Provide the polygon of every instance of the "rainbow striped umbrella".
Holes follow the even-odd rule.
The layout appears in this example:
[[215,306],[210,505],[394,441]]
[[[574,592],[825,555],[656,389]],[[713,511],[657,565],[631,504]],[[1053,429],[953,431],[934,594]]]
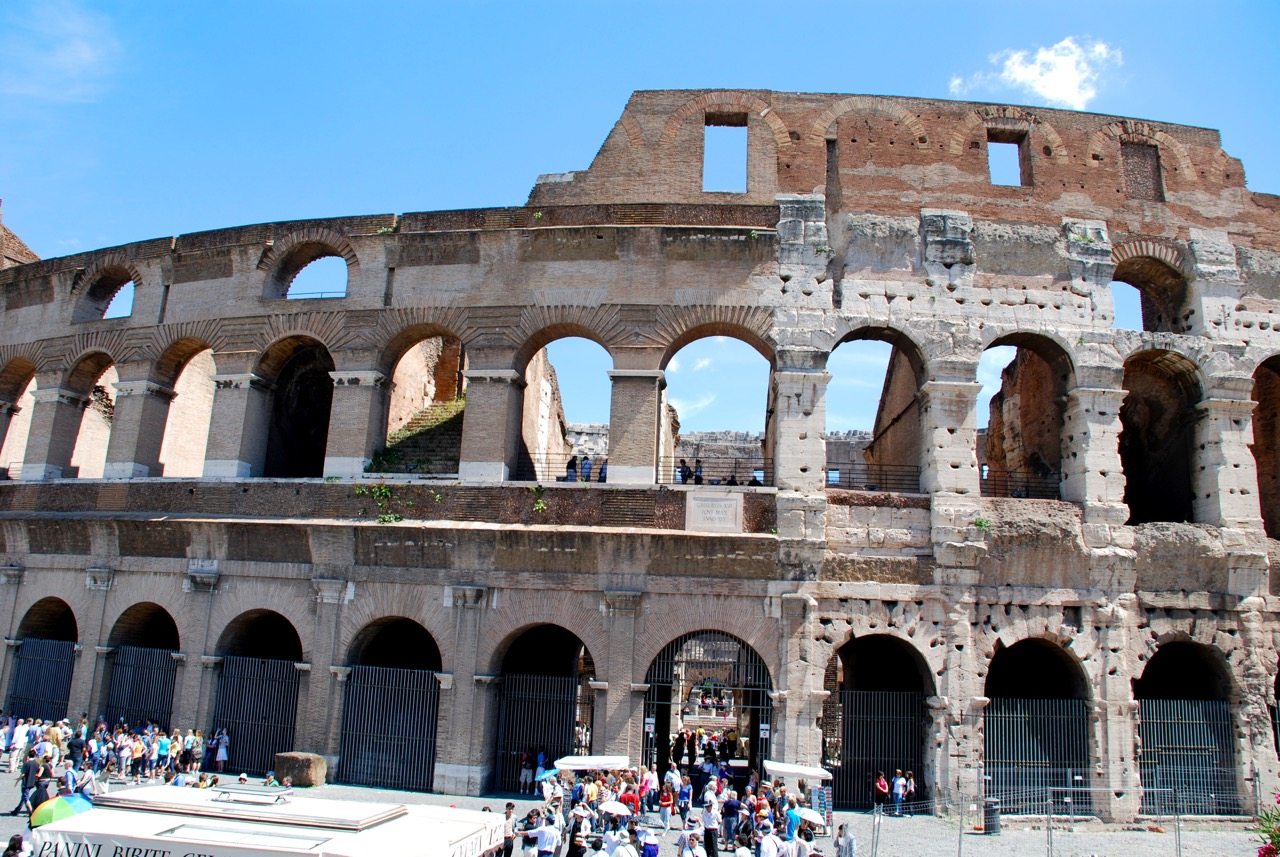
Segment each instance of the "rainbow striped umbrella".
[[93,808],[92,802],[87,798],[79,794],[74,794],[63,796],[57,796],[43,802],[32,812],[29,821],[30,828],[34,828],[78,814]]

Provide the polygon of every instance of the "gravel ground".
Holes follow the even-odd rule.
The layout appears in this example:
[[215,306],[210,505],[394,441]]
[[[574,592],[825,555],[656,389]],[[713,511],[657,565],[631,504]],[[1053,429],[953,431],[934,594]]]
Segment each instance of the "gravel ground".
[[[1042,825],[1031,825],[1006,817],[1003,832],[993,837],[968,830],[961,835],[958,818],[943,819],[926,816],[901,818],[885,817],[881,822],[878,850],[873,850],[873,820],[868,814],[836,813],[836,822],[850,822],[857,841],[859,857],[1070,857],[1176,857],[1179,853],[1185,857],[1253,857],[1257,849],[1253,834],[1248,833],[1244,823],[1184,823],[1181,835],[1181,852],[1171,823],[1163,833],[1078,822],[1073,833],[1064,826],[1053,829],[1053,851],[1049,852],[1047,832]],[[509,797],[493,796],[483,798],[406,792],[337,785],[303,790],[303,794],[320,798],[380,802],[441,804],[478,809],[487,806],[499,813]],[[18,795],[15,778],[0,773],[0,810],[14,807]],[[0,816],[0,830],[5,842],[12,833],[27,833],[25,817]],[[667,837],[661,857],[674,856],[675,832]],[[520,816],[536,804],[525,798],[514,798]],[[830,838],[820,837],[816,844],[829,856],[835,854]]]

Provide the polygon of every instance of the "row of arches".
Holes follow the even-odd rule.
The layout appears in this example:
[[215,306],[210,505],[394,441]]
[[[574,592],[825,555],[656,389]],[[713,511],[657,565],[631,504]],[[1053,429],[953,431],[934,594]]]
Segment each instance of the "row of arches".
[[[1007,812],[1039,811],[1050,792],[1081,788],[1075,803],[1087,802],[1090,762],[1098,758],[1090,683],[1072,652],[1047,639],[1033,638],[998,646],[985,672],[982,694],[989,701],[970,725],[983,735],[983,792],[1000,797]],[[663,770],[673,761],[696,772],[703,761],[734,764],[744,776],[770,754],[774,682],[765,660],[746,642],[724,631],[704,630],[683,634],[662,647],[646,669],[640,741],[642,763]],[[921,652],[899,636],[872,633],[851,639],[834,652],[826,668],[821,718],[822,763],[834,772],[836,804],[856,809],[870,806],[877,771],[915,770],[922,801],[936,788],[933,750],[935,679]],[[345,660],[338,777],[350,782],[430,789],[433,776],[443,661],[438,643],[422,624],[406,617],[384,616],[368,623],[352,636]],[[1212,803],[1199,810],[1221,814],[1241,809],[1231,706],[1237,694],[1222,653],[1203,644],[1177,639],[1161,644],[1132,683],[1138,707],[1138,759],[1152,812],[1174,794]],[[596,663],[582,638],[558,624],[534,624],[513,630],[496,655],[491,787],[510,792],[526,787],[532,759],[593,752],[598,678]],[[220,661],[210,727],[227,729],[232,738],[232,766],[265,771],[277,751],[294,747],[302,642],[288,618],[258,607],[238,615],[222,630],[215,648]],[[155,603],[138,603],[123,611],[111,630],[100,704],[109,721],[170,723],[180,641],[174,617]],[[53,719],[66,713],[78,626],[67,603],[49,596],[30,607],[19,624],[6,710]],[[717,744],[697,746],[690,736],[700,731],[721,737]],[[403,765],[406,751],[426,764]]]
[[[1119,449],[1132,523],[1195,520],[1193,478],[1201,404],[1207,396],[1203,372],[1190,358],[1170,350],[1150,348],[1132,353],[1124,363]],[[1064,430],[1068,399],[1078,382],[1069,350],[1050,335],[1022,333],[995,338],[988,347],[1012,352],[989,407],[990,421],[975,450],[987,494],[1059,497],[1065,462],[1081,441]],[[468,360],[465,344],[446,330],[428,327],[402,333],[388,353],[391,392],[376,403],[381,449],[373,452],[373,469],[455,473],[461,452]],[[325,475],[335,391],[336,360],[328,348],[313,336],[295,335],[278,340],[258,357],[252,374],[270,396],[261,422],[228,427],[233,431],[264,431],[266,438],[254,476],[315,477]],[[910,473],[919,473],[925,454],[919,410],[928,371],[923,352],[901,330],[862,327],[849,334],[830,355],[831,365],[844,349],[882,342],[888,349],[873,426],[851,460],[829,462],[827,479],[832,485],[914,490]],[[184,339],[169,348],[148,372],[165,399],[162,425],[152,427],[158,461],[150,475],[205,476],[215,399],[216,355],[205,342]],[[114,392],[120,383],[115,363],[106,352],[94,352],[80,359],[59,381],[59,389],[79,401],[77,430],[47,460],[67,475],[112,476],[108,454],[120,404]],[[514,451],[513,472],[522,478],[552,479],[572,451],[545,346],[589,331],[565,328],[542,336],[521,367],[525,374],[523,431]],[[1257,406],[1253,445],[1263,514],[1270,533],[1280,532],[1280,357],[1272,357],[1257,369],[1252,390]],[[20,404],[0,448],[0,463],[20,474],[29,449],[32,411],[59,403],[37,399],[36,366],[19,357],[0,370],[0,395]],[[766,378],[775,369],[770,347],[750,331],[721,326],[701,331],[708,337],[739,341],[765,355],[758,371]],[[764,455],[774,401],[768,396],[756,406],[766,432]],[[828,413],[838,412],[843,391],[837,380],[828,391]],[[431,435],[414,434],[413,423],[425,415]],[[660,432],[656,441],[672,459],[671,439]],[[600,375],[610,372],[605,351]]]

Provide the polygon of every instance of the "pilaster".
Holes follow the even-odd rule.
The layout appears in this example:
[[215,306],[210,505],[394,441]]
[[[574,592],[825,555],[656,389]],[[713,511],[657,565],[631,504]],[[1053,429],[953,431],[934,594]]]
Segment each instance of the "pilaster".
[[657,478],[661,392],[665,384],[663,371],[655,369],[609,370],[608,375],[611,381],[611,397],[608,457],[608,483],[613,484],[653,485]]
[[464,410],[463,433],[459,466],[459,478],[465,482],[498,482],[507,480],[514,468],[516,451],[520,443],[524,380],[519,373],[509,369],[472,369],[464,373],[468,385],[467,406]]
[[329,373],[334,383],[327,444],[323,471],[325,476],[357,476],[362,475],[376,452],[386,444],[387,393],[389,380],[382,372],[367,370],[343,370]]
[[24,481],[39,481],[62,478],[70,463],[87,400],[72,391],[57,387],[56,378],[42,379],[37,380],[37,388],[32,392],[33,400],[32,418],[21,476]]
[[[452,668],[452,692],[440,695],[437,732],[437,756],[433,787],[436,791],[460,794],[479,794],[486,786],[493,762],[493,748],[490,742],[491,724],[496,715],[497,679],[486,674],[476,659],[488,593],[486,587],[469,585],[446,586],[444,597],[453,619],[453,638],[442,649],[445,670]],[[472,404],[469,393],[468,410]]]
[[135,380],[120,380],[115,385],[116,400],[104,472],[105,478],[131,478],[163,475],[160,453],[171,401],[176,395],[173,390],[144,378]]
[[204,477],[239,478],[261,476],[264,467],[270,419],[271,387],[265,379],[251,372],[214,374],[215,392],[204,472]]
[[[626,755],[630,758],[638,758],[641,750],[639,731],[636,727],[643,719],[643,697],[632,693],[631,688],[636,679],[634,672],[634,657],[636,625],[644,597],[642,592],[613,590],[603,592],[600,607],[606,618],[605,624],[608,631],[608,652],[606,664],[597,664],[597,678],[607,677],[604,693],[598,693],[596,722],[593,726],[593,753]],[[602,701],[604,717],[600,712]]]

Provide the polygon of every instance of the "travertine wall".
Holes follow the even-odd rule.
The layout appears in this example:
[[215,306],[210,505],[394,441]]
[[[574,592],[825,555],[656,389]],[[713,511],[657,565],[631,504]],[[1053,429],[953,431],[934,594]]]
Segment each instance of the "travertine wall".
[[[1280,202],[1245,188],[1242,169],[1211,130],[1066,111],[865,96],[719,91],[635,93],[589,170],[541,179],[525,208],[374,216],[252,226],[150,241],[2,270],[6,322],[0,329],[0,400],[11,403],[36,379],[22,477],[36,482],[68,477],[88,376],[114,365],[120,391],[103,473],[126,480],[19,487],[0,494],[0,532],[10,637],[42,596],[71,604],[87,654],[127,606],[145,598],[199,622],[183,640],[182,714],[196,723],[208,712],[210,680],[193,667],[239,613],[269,603],[298,629],[309,671],[297,745],[334,754],[340,729],[327,714],[354,633],[392,614],[419,620],[440,646],[448,679],[436,786],[477,791],[491,769],[497,671],[515,630],[554,622],[578,635],[597,666],[597,751],[638,751],[646,669],[663,646],[686,631],[727,628],[758,652],[770,670],[774,758],[818,763],[826,667],[849,639],[886,638],[920,664],[929,719],[925,789],[969,800],[980,786],[988,672],[999,651],[1040,640],[1084,677],[1096,811],[1110,818],[1133,818],[1140,799],[1135,686],[1152,658],[1186,643],[1216,667],[1234,718],[1233,768],[1242,808],[1279,783],[1270,719],[1280,628],[1263,517],[1275,508],[1275,387],[1260,366],[1280,352]],[[467,395],[458,485],[416,487],[410,520],[390,528],[352,520],[324,482],[263,482],[265,428],[281,367],[303,349],[332,358],[333,401],[323,467],[308,476],[355,477],[385,441],[394,365],[419,342],[447,334],[465,348]],[[737,336],[771,360],[766,439],[773,486],[739,490],[752,533],[703,533],[656,483],[660,461],[676,450],[662,374],[672,354],[707,335]],[[533,491],[494,489],[530,460],[555,454],[564,421],[541,349],[559,336],[589,336],[612,357],[609,485],[553,486],[537,511]],[[871,459],[918,470],[921,494],[826,488],[827,357],[842,341],[879,338],[895,348]],[[990,464],[1034,468],[1029,449],[1058,467],[1058,501],[990,497],[977,463],[977,364],[985,348],[1001,343],[1035,354],[1045,367],[1012,373],[985,451]],[[204,477],[178,491],[158,481],[162,429],[178,413],[170,395],[184,365],[207,347],[217,368]],[[739,195],[701,192],[702,128],[727,121],[748,128],[747,190]],[[347,260],[350,288],[342,300],[281,301],[278,281],[319,249]],[[987,142],[1019,139],[1025,186],[993,187],[987,178]],[[1143,291],[1147,331],[1115,331],[1109,282],[1119,277]],[[92,316],[104,284],[135,282],[134,316],[109,322]],[[91,657],[80,659],[69,706],[91,708],[99,697]],[[211,562],[219,575],[214,590],[197,586]],[[182,520],[143,523],[149,506]],[[1126,504],[1138,485],[1161,502]]]

